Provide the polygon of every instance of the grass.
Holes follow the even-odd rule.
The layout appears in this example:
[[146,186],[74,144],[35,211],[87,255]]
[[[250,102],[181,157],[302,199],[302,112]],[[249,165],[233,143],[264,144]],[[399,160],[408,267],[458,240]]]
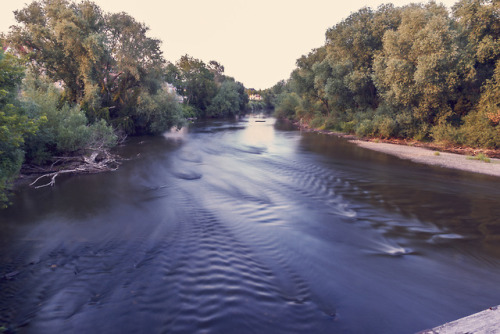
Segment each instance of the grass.
[[480,153],[475,156],[470,156],[466,158],[469,160],[478,160],[482,161],[486,163],[490,163],[491,161],[491,159],[487,157],[487,156],[482,153]]

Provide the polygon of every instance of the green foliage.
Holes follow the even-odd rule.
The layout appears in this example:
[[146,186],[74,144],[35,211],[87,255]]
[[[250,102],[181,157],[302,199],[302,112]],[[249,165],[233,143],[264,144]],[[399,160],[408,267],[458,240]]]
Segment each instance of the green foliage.
[[248,110],[250,110],[252,112],[263,111],[267,109],[267,105],[266,102],[262,101],[250,101],[248,105]]
[[62,92],[45,78],[36,78],[31,72],[23,84],[23,94],[21,100],[23,107],[31,118],[40,118],[45,120],[39,127],[38,131],[27,136],[24,147],[26,152],[26,162],[41,164],[50,160],[54,155],[69,154],[79,151],[94,148],[108,148],[115,145],[117,138],[112,128],[108,126],[104,120],[89,124],[85,114],[78,105],[71,106],[68,102],[63,102]]
[[356,130],[356,135],[361,136],[359,137],[373,136],[376,130],[372,120],[368,119],[364,119],[357,125]]
[[475,156],[469,157],[466,159],[471,160],[477,160],[482,161],[486,163],[491,163],[491,159],[486,156],[482,153],[480,153]]
[[238,86],[236,82],[228,80],[225,80],[222,84],[207,111],[207,116],[212,117],[221,117],[230,116],[234,115],[238,113],[240,109],[240,96],[238,93]]
[[193,119],[197,118],[197,116],[196,109],[193,107],[187,104],[182,104],[181,107],[182,112],[181,113],[183,119]]
[[212,100],[217,93],[217,86],[215,82],[215,77],[213,72],[211,72],[204,62],[184,54],[180,59],[176,65],[178,73],[169,73],[168,76],[177,76],[176,81],[172,82],[176,87],[179,93],[185,97],[185,102],[195,108],[199,116],[203,117],[207,117],[207,110],[210,105]]
[[332,128],[365,136],[413,138],[419,140],[434,140],[447,143],[486,147],[499,147],[498,141],[500,114],[500,2],[485,0],[460,0],[450,13],[447,8],[434,2],[397,7],[384,5],[375,9],[363,8],[326,31],[326,44],[297,59],[297,67],[286,82],[282,82],[263,93],[275,107],[277,116],[309,122],[314,128]]
[[[72,105],[76,103],[85,112],[88,119],[93,122],[103,119],[110,121],[127,133],[143,133],[144,124],[138,124],[139,129],[135,128],[134,119],[144,119],[136,114],[139,96],[145,92],[154,95],[163,84],[164,66],[165,61],[160,50],[160,41],[147,36],[148,28],[125,13],[112,14],[104,13],[95,3],[88,1],[77,3],[66,0],[39,0],[14,13],[19,25],[12,28],[9,37],[9,42],[21,54],[26,56],[31,62],[31,66],[40,74],[46,75],[53,82],[59,83],[63,90],[62,97],[64,101]],[[156,127],[154,124],[145,127]]]
[[169,130],[172,126],[181,124],[179,116],[183,113],[181,106],[178,102],[175,94],[167,91],[166,89],[162,89],[153,94],[144,91],[139,97],[137,109],[137,113],[135,117],[134,122],[137,133],[146,134],[159,134]]
[[431,135],[434,141],[444,144],[464,144],[465,140],[463,137],[463,131],[459,128],[455,127],[450,124],[441,124],[434,126],[431,130]]
[[[457,84],[457,72],[458,56],[455,32],[451,29],[452,25],[445,7],[430,3],[425,6],[410,5],[402,11],[402,20],[397,30],[393,31],[387,31],[384,36],[383,49],[376,55],[374,65],[374,76],[375,83],[381,95],[386,102],[396,107],[408,110],[412,113],[413,117],[423,124],[433,124],[444,121],[454,112],[447,101],[453,100]],[[422,131],[424,126],[417,130]]]
[[311,128],[320,130],[324,130],[325,128],[325,120],[324,116],[320,114],[316,114],[316,116],[312,118],[312,119],[309,124]]
[[194,115],[189,117],[225,117],[238,114],[245,109],[249,101],[248,96],[243,85],[232,78],[224,75],[224,67],[216,61],[210,61],[208,65],[202,61],[185,54],[177,61],[176,65],[170,64],[166,67],[166,80],[175,86],[177,90],[184,98],[184,104],[190,106],[190,111],[194,110]]
[[297,108],[300,106],[300,97],[295,93],[290,93],[284,92],[277,96],[275,112],[275,116],[279,118],[293,119],[296,113]]
[[464,117],[464,124],[461,128],[464,138],[464,144],[475,147],[500,148],[500,125],[492,125],[491,121],[483,112],[472,112]]
[[18,64],[18,60],[10,54],[5,54],[0,48],[0,207],[4,207],[8,203],[7,191],[12,181],[19,171],[23,160],[23,152],[21,149],[27,135],[34,133],[36,131],[40,121],[38,119],[29,117],[19,105],[15,98],[17,94],[19,85],[24,75],[24,68]]

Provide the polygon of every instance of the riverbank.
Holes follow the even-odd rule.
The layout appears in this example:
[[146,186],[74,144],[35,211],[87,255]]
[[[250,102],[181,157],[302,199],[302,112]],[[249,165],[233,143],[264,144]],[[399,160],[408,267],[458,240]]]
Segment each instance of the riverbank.
[[393,155],[403,159],[407,159],[419,163],[449,168],[490,175],[500,177],[500,159],[494,158],[487,158],[491,162],[486,162],[475,157],[454,153],[434,151],[428,148],[387,143],[358,140],[350,140],[354,143],[361,147]]
[[444,334],[467,333],[500,333],[500,329],[498,329],[498,325],[500,322],[500,306],[495,306],[480,312],[445,324],[432,329],[423,331],[416,334]]
[[[349,135],[331,131],[314,129],[298,125],[302,130],[307,131],[333,135],[344,138],[357,145],[364,148],[388,154],[420,163],[454,169],[500,177],[500,150],[477,149],[465,147],[440,146],[436,144],[401,140],[390,140],[359,138],[354,135]],[[479,160],[479,156],[488,157],[487,159]]]

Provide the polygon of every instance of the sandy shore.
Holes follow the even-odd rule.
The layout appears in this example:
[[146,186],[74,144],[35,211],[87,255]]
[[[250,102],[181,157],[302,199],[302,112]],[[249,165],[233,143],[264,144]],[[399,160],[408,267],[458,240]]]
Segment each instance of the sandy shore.
[[472,172],[485,174],[500,177],[500,159],[493,159],[492,157],[490,164],[479,160],[472,160],[463,155],[451,153],[441,152],[440,151],[438,156],[435,151],[420,147],[416,147],[401,145],[386,143],[380,143],[357,140],[350,140],[354,143],[365,148],[393,155],[403,159],[408,159],[418,163],[441,166],[441,167],[457,169]]

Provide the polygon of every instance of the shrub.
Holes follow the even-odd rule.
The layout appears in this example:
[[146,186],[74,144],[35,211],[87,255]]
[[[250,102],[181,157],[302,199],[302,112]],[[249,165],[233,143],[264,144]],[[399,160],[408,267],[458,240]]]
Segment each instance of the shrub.
[[29,75],[24,83],[21,101],[24,109],[30,118],[42,118],[46,121],[39,125],[39,130],[35,133],[27,136],[24,147],[26,154],[26,161],[37,164],[42,164],[50,160],[53,155],[70,154],[77,151],[92,148],[108,148],[116,144],[117,138],[112,128],[103,120],[89,125],[85,113],[77,106],[71,106],[66,103],[61,104],[62,97],[60,91],[52,84],[45,82],[41,79]]
[[342,122],[339,124],[340,130],[346,133],[355,133],[356,125],[357,127],[357,122],[354,120],[347,122]]
[[277,104],[275,110],[275,115],[277,118],[292,119],[296,117],[296,111],[300,104],[300,97],[295,93],[290,93],[284,92],[279,95],[277,100]]
[[460,129],[463,135],[465,144],[470,146],[477,147],[500,148],[500,125],[493,125],[488,116],[480,112],[474,111],[464,117],[464,124]]
[[356,135],[363,137],[370,136],[374,135],[374,132],[375,128],[372,120],[368,119],[363,119],[357,126],[355,130]]
[[463,144],[464,140],[463,135],[463,131],[459,128],[454,127],[449,124],[441,124],[434,126],[431,130],[431,136],[434,141],[445,144]]
[[318,114],[311,120],[310,125],[312,128],[317,129],[323,130],[325,127],[325,117],[320,114]]
[[374,123],[375,131],[376,134],[382,137],[387,138],[394,136],[397,131],[397,125],[396,121],[389,116],[385,115],[376,115],[373,122]]
[[180,120],[178,115],[182,114],[182,109],[175,94],[169,92],[166,90],[158,90],[154,95],[143,91],[139,97],[136,114],[133,118],[136,134],[157,134],[162,133],[168,130],[173,126],[179,124]]
[[486,163],[491,163],[491,159],[486,156],[482,153],[477,154],[479,155],[473,156],[468,156],[467,159],[470,160],[477,160],[482,161]]
[[325,118],[324,125],[325,129],[332,130],[341,131],[340,125],[336,118],[332,113]]

